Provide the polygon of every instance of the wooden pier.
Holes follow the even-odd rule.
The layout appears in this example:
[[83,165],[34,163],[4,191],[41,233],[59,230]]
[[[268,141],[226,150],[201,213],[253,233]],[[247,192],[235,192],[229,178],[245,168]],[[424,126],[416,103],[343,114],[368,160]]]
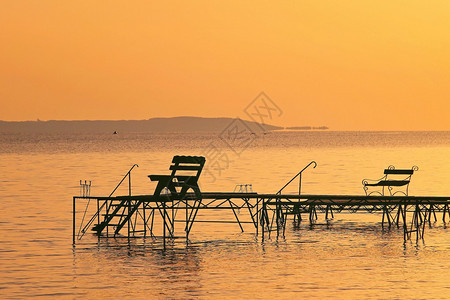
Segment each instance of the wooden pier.
[[[189,241],[189,233],[196,222],[230,223],[236,223],[242,232],[244,223],[252,224],[256,234],[263,239],[270,237],[275,231],[277,237],[285,235],[286,225],[290,217],[296,223],[302,222],[306,218],[311,225],[318,221],[319,213],[323,215],[324,220],[331,220],[339,212],[362,213],[382,213],[381,225],[389,227],[395,226],[403,228],[405,241],[414,235],[416,239],[423,239],[426,223],[436,222],[440,213],[444,223],[450,216],[450,197],[422,196],[372,196],[350,195],[294,195],[246,193],[206,192],[201,194],[201,199],[196,193],[187,193],[181,198],[174,197],[170,194],[157,196],[147,195],[97,197],[89,196],[73,196],[73,243],[81,239],[89,231],[103,237],[155,237],[154,232],[155,218],[159,218],[162,225],[162,239],[165,247],[166,240],[175,238],[175,223],[183,223],[186,241]],[[234,221],[214,220],[196,220],[197,215],[200,210],[220,210],[233,215]],[[86,203],[94,203],[94,213],[88,216],[85,209],[81,222],[77,216],[77,209],[81,205],[86,208]],[[248,211],[248,220],[242,220],[238,213],[241,209]]]
[[[362,183],[366,195],[310,195],[301,193],[301,185],[302,173],[310,167],[315,168],[318,164],[313,160],[293,177],[276,194],[260,194],[247,191],[247,184],[244,191],[226,193],[222,192],[201,192],[198,184],[198,180],[206,161],[202,156],[174,156],[170,167],[171,175],[149,175],[150,180],[158,182],[155,191],[152,195],[132,195],[131,172],[137,165],[133,165],[109,196],[94,197],[90,195],[90,183],[80,181],[81,195],[73,197],[73,245],[88,232],[92,231],[100,237],[155,237],[155,218],[159,218],[164,248],[167,239],[178,238],[175,234],[176,223],[183,223],[184,236],[188,243],[191,230],[195,223],[203,222],[220,223],[237,223],[241,231],[244,231],[243,223],[251,224],[256,234],[263,240],[276,232],[277,237],[284,236],[289,216],[298,225],[306,215],[310,224],[316,224],[320,213],[327,222],[333,219],[336,214],[341,212],[360,213],[382,213],[381,226],[389,228],[395,226],[403,228],[404,240],[412,239],[413,234],[417,240],[424,238],[425,225],[437,221],[437,214],[441,212],[443,223],[450,217],[450,196],[408,196],[408,189],[413,173],[419,169],[415,165],[410,169],[396,169],[393,165],[384,170],[384,176],[376,180],[364,179]],[[197,220],[197,213],[204,210],[219,210],[224,213],[232,213],[233,221],[221,219],[217,220]],[[297,178],[299,177],[298,194],[282,194],[283,190]],[[112,196],[118,188],[128,177],[128,196]],[[246,221],[238,215],[241,209],[248,212]],[[82,212],[81,221],[77,217],[77,212]],[[84,210],[78,210],[82,201]],[[381,188],[371,192],[372,187]],[[401,175],[400,179],[391,177]]]

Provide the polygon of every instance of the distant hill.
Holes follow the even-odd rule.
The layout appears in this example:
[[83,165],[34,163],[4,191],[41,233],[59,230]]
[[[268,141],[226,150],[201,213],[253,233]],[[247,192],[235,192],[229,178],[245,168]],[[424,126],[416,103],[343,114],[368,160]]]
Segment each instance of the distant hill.
[[[220,132],[227,128],[231,123],[236,121],[236,119],[230,118],[213,118],[191,117],[175,117],[171,118],[153,118],[146,120],[102,120],[64,121],[60,120],[40,121],[0,121],[0,132],[19,133],[36,133],[40,132],[45,133],[67,132],[74,133],[113,133],[115,130],[117,133],[132,132],[191,132]],[[261,130],[261,125],[266,131],[283,129],[283,127],[268,125],[264,125],[254,122],[242,120],[248,127],[252,131]]]

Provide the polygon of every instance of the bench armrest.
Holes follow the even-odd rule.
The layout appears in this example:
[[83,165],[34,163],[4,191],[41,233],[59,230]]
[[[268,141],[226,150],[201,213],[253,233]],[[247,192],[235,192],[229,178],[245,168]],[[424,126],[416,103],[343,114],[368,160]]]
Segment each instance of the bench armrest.
[[376,184],[380,182],[385,181],[386,177],[384,175],[382,178],[376,179],[363,179],[362,181],[362,185],[365,186],[373,186],[371,185]]
[[148,175],[148,177],[149,177],[151,181],[156,181],[167,180],[171,178],[171,175]]

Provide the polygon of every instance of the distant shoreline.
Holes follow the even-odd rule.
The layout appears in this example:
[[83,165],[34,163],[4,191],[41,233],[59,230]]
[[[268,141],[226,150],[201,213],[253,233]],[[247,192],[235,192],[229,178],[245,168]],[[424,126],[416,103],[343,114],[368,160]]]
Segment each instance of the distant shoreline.
[[232,130],[247,131],[251,133],[261,131],[283,130],[284,127],[265,124],[234,118],[213,118],[191,117],[175,117],[171,118],[153,118],[145,120],[75,120],[67,121],[63,120],[35,121],[0,121],[0,132],[7,133],[36,133],[40,132],[51,133],[56,132],[83,133],[112,133],[117,132],[117,134],[128,132],[153,132],[157,133],[162,132],[221,132],[225,130]]

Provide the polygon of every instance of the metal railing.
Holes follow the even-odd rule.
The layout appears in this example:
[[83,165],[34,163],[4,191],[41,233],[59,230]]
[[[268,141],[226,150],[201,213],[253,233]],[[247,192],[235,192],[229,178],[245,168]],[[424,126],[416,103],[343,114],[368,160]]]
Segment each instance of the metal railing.
[[317,163],[314,161],[312,161],[307,165],[290,180],[275,194],[280,195],[283,190],[293,181],[298,177],[299,177],[299,196],[301,193],[302,175],[303,171],[305,171],[309,166],[314,165],[313,168],[315,168],[317,167]]
[[[83,221],[80,225],[80,228],[77,235],[79,240],[83,237],[87,230],[89,228],[96,218],[98,218],[100,213],[102,210],[106,205],[108,201],[105,201],[101,206],[97,208],[97,211],[86,224],[83,228]],[[134,168],[135,167],[139,167],[138,164],[133,164],[133,165],[121,180],[110,194],[108,197],[111,197],[116,191],[124,181],[128,176],[129,193],[130,197],[132,192],[131,185],[131,172]],[[87,205],[86,210],[87,212],[88,207]],[[90,188],[89,191],[90,193]]]
[[129,196],[131,196],[131,172],[136,166],[139,167],[138,164],[134,164],[124,176],[122,179],[117,185],[114,189],[109,196],[110,197],[111,197],[123,182],[128,176],[129,180]]

